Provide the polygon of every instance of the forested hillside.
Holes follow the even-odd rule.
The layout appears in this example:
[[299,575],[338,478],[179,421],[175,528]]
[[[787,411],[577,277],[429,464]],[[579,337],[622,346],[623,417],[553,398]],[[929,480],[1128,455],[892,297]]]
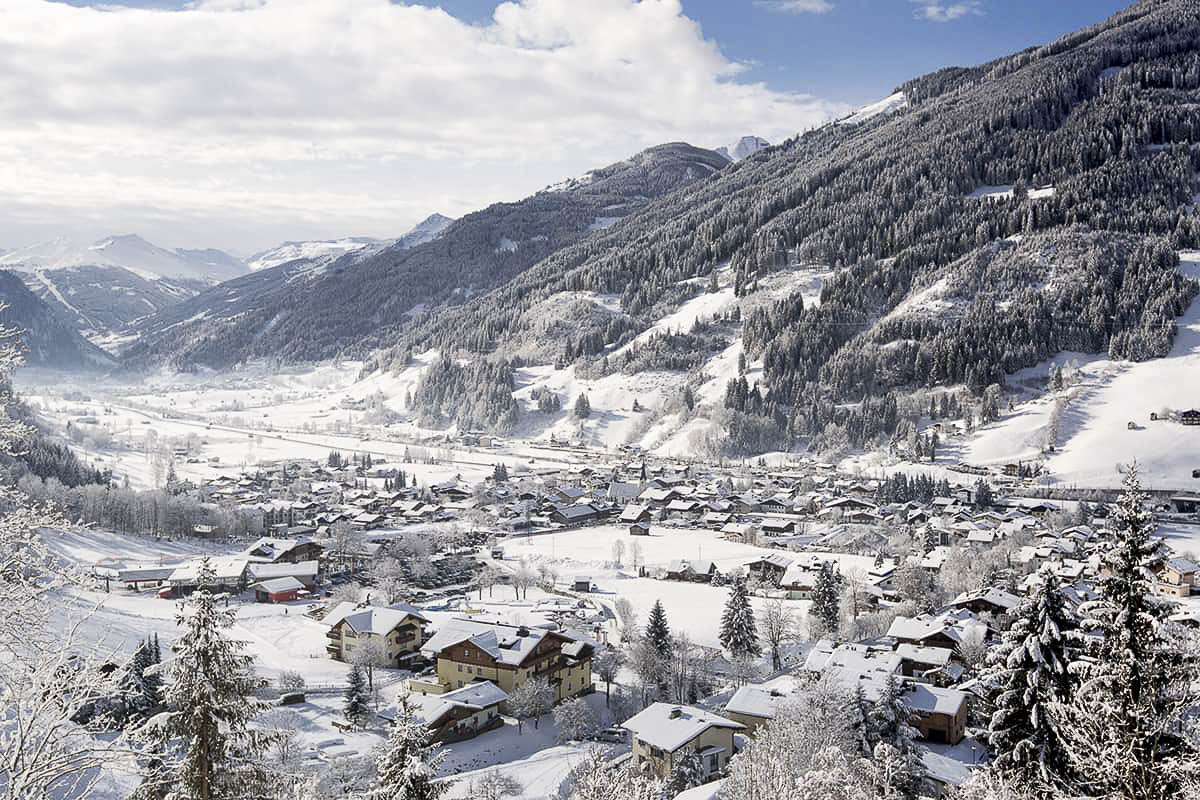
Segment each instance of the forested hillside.
[[[1193,207],[1200,156],[1200,1],[1145,0],[1099,25],[979,67],[947,69],[904,83],[905,108],[858,124],[827,125],[727,167],[712,179],[664,196],[622,224],[564,248],[494,291],[414,326],[380,365],[433,346],[447,353],[485,357],[500,351],[528,311],[552,295],[569,290],[620,295],[620,307],[636,324],[577,331],[580,338],[599,338],[597,353],[569,356],[592,361],[679,303],[681,281],[699,279],[731,263],[739,296],[765,277],[796,263],[821,263],[837,270],[815,303],[786,299],[744,321],[747,356],[763,359],[763,385],[731,392],[731,429],[753,431],[754,449],[810,441],[832,424],[858,444],[887,438],[909,410],[898,396],[907,388],[965,383],[975,393],[1065,347],[1139,360],[1164,355],[1173,335],[1173,320],[1196,294],[1196,285],[1176,274],[1173,250],[1198,244]],[[908,313],[930,289],[949,313]]]
[[47,367],[69,370],[89,370],[108,369],[115,365],[115,360],[103,350],[87,341],[42,300],[33,294],[17,274],[0,269],[0,327],[18,331],[25,363],[32,366]]
[[392,343],[415,319],[437,307],[459,304],[504,284],[565,247],[588,238],[675,188],[709,177],[729,163],[717,153],[683,144],[666,144],[514,203],[499,203],[454,222],[435,239],[411,248],[395,246],[365,255],[351,253],[325,264],[291,262],[225,283],[139,325],[139,338],[122,356],[134,370],[165,364],[185,371],[201,365],[220,369],[257,356],[294,362],[366,353],[379,346]]

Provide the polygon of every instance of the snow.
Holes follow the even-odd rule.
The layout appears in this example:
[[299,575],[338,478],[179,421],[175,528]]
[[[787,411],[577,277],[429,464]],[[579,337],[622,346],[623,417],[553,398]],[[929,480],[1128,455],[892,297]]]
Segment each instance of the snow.
[[359,237],[347,237],[342,239],[307,241],[293,241],[285,242],[278,246],[252,255],[247,261],[248,268],[253,271],[263,270],[296,260],[323,260],[336,258],[348,253],[387,244],[381,240]]
[[716,148],[715,152],[732,162],[739,161],[762,149],[770,146],[770,142],[758,136],[749,135],[741,137],[738,141],[730,145]]
[[[967,195],[968,198],[994,200],[1012,198],[1014,185],[1007,185],[984,185],[977,188]],[[1027,196],[1032,199],[1040,199],[1054,196],[1056,189],[1052,186],[1028,188]]]
[[863,107],[844,119],[839,120],[834,124],[843,125],[859,125],[878,116],[894,113],[907,107],[908,103],[906,96],[901,92],[897,92],[881,100]]
[[21,266],[33,270],[54,270],[88,265],[121,267],[150,280],[162,277],[201,280],[226,280],[246,272],[245,265],[227,254],[213,250],[192,251],[188,250],[169,250],[155,245],[136,235],[109,236],[91,244],[62,237],[50,241],[35,244],[0,255],[0,266],[7,267]]
[[619,216],[597,216],[589,226],[590,231],[604,230],[615,224],[623,218]]

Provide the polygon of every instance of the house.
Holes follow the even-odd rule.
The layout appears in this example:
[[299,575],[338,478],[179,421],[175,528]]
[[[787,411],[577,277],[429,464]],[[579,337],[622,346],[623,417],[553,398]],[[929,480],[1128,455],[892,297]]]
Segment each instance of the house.
[[1200,495],[1189,494],[1171,496],[1169,500],[1177,513],[1186,514],[1191,514],[1200,511]]
[[1191,410],[1183,411],[1180,415],[1180,420],[1183,425],[1200,425],[1200,410],[1192,409]]
[[975,637],[986,637],[989,631],[987,624],[977,618],[974,613],[963,608],[934,615],[924,615],[912,618],[900,616],[894,619],[886,635],[894,639],[900,644],[910,644],[956,650],[961,643]]
[[649,506],[642,504],[630,504],[623,509],[617,521],[622,524],[645,523],[650,523],[652,516]]
[[572,586],[573,590],[577,592],[591,592],[592,588],[592,582],[590,577],[582,576],[578,576],[574,578]]
[[632,536],[650,536],[650,525],[647,523],[635,523],[629,526],[629,534]]
[[795,522],[788,519],[768,518],[761,521],[761,529],[764,535],[772,536],[790,535],[795,532]]
[[723,709],[724,716],[745,726],[748,733],[753,733],[773,719],[783,699],[788,695],[779,689],[763,686],[745,685],[738,688]]
[[968,609],[976,614],[989,613],[996,615],[1010,613],[1019,605],[1021,598],[999,588],[990,587],[985,589],[978,590],[961,594],[950,603],[951,607]]
[[941,688],[914,682],[905,686],[905,699],[913,712],[912,725],[926,741],[954,745],[960,743],[965,737],[965,730],[969,707],[969,693],[955,689]]
[[455,618],[444,624],[424,645],[423,650],[436,660],[436,679],[431,682],[409,682],[415,690],[423,690],[433,694],[442,694],[480,680],[491,681],[510,694],[533,677],[544,677],[555,689],[557,701],[592,692],[591,664],[594,648],[591,643],[562,632]]
[[292,578],[300,582],[304,589],[311,590],[316,586],[319,565],[316,560],[293,563],[289,562],[250,564],[248,570],[249,577],[258,582],[283,578]]
[[255,592],[256,601],[262,603],[270,603],[291,602],[308,595],[308,591],[300,581],[293,577],[275,578],[253,584],[249,587]]
[[596,520],[599,516],[598,510],[589,504],[574,504],[557,509],[550,514],[551,521],[562,525],[571,526],[582,525]]
[[901,672],[905,677],[924,678],[946,668],[950,665],[954,653],[950,649],[934,647],[926,647],[910,644],[899,644],[894,651],[901,657]]
[[716,530],[720,530],[724,526],[734,522],[735,519],[732,513],[720,511],[710,511],[701,518],[700,524],[706,527]]
[[382,514],[367,512],[363,512],[353,517],[351,521],[351,526],[356,530],[362,531],[375,529],[381,526],[386,519]]
[[1193,592],[1200,566],[1189,559],[1181,557],[1173,557],[1163,562],[1157,569],[1154,590],[1155,594],[1174,597],[1189,597]]
[[749,575],[763,582],[778,585],[787,570],[793,563],[792,559],[782,554],[773,553],[750,562],[746,566]]
[[489,730],[502,726],[501,707],[508,699],[508,694],[490,681],[479,681],[468,684],[461,688],[441,694],[427,694],[411,693],[408,698],[414,709],[414,717],[422,721],[430,732],[430,742],[451,743],[469,739]]
[[746,730],[744,725],[709,711],[689,706],[682,706],[659,702],[653,704],[621,725],[632,733],[632,751],[634,768],[663,780],[669,776],[678,760],[689,750],[700,754],[704,779],[722,772],[735,751],[734,734]]
[[240,592],[245,588],[249,562],[244,556],[234,556],[191,560],[175,568],[168,577],[172,595],[177,597],[189,594],[199,587],[199,576],[202,565],[206,560],[213,575],[212,583],[207,587],[222,592]]
[[714,562],[707,560],[673,560],[666,566],[666,579],[671,580],[701,582],[710,582],[718,571]]
[[417,609],[407,604],[398,604],[388,607],[363,606],[348,602],[342,602],[328,613],[323,621],[328,625],[326,651],[335,660],[350,661],[355,651],[376,642],[389,662],[398,665],[420,650],[430,619]]

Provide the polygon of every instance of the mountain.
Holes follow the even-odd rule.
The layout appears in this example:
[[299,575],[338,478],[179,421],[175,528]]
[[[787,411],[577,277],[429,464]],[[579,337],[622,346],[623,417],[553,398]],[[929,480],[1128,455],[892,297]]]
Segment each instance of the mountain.
[[349,237],[333,240],[290,241],[252,255],[246,262],[246,266],[253,272],[281,265],[293,261],[301,260],[315,263],[329,261],[350,253],[358,253],[360,257],[368,252],[390,246],[399,249],[411,248],[429,241],[441,234],[455,220],[435,212],[397,239],[387,240],[364,237]]
[[21,277],[9,271],[0,270],[0,300],[5,306],[0,312],[0,325],[21,330],[21,341],[25,349],[25,364],[32,366],[89,371],[112,368],[116,362],[109,354],[87,341],[69,325],[63,322],[53,310],[27,288]]
[[735,143],[727,147],[719,147],[714,151],[731,161],[739,161],[762,149],[770,146],[769,142],[757,136],[743,136]]
[[343,239],[329,240],[290,241],[250,256],[246,262],[248,268],[253,272],[264,270],[294,261],[321,261],[335,259],[345,254],[387,245],[387,241],[365,237],[348,237]]
[[240,261],[219,250],[169,250],[155,245],[134,234],[108,237],[86,245],[64,237],[18,249],[0,256],[0,267],[32,270],[56,270],[70,267],[89,266],[118,267],[138,274],[148,279],[165,279],[207,281],[211,282],[229,279],[245,273],[248,269]]
[[411,248],[428,242],[441,235],[455,220],[438,213],[434,213],[419,223],[397,240],[396,244],[401,248]]
[[134,322],[171,306],[197,294],[209,285],[198,280],[153,278],[115,266],[75,266],[55,269],[13,269],[24,281],[30,290],[49,306],[58,317],[91,341],[102,346]]
[[[417,412],[447,421],[507,426],[531,412],[525,397],[513,399],[514,385],[532,395],[545,379],[578,394],[624,376],[653,375],[661,386],[670,375],[675,394],[662,399],[660,427],[677,426],[690,445],[740,454],[807,446],[824,453],[891,442],[933,416],[986,418],[1012,377],[1065,350],[1136,361],[1162,357],[1171,347],[1177,317],[1196,298],[1198,283],[1178,270],[1177,250],[1200,247],[1200,221],[1194,216],[1200,136],[1200,4],[1194,0],[1145,0],[1105,21],[1047,44],[973,67],[951,67],[908,81],[883,102],[730,165],[709,178],[662,194],[619,224],[564,246],[487,292],[415,321],[374,363],[380,367],[405,366],[411,354],[436,349],[446,357],[413,394]],[[547,309],[580,309],[552,336]],[[694,394],[688,409],[678,410],[683,386]],[[614,405],[601,418],[626,414]],[[453,414],[437,404],[453,398]]]
[[[366,355],[379,346],[392,343],[416,319],[439,308],[460,304],[503,284],[562,249],[595,238],[658,197],[690,184],[702,184],[729,163],[715,152],[680,143],[662,145],[514,203],[498,203],[453,222],[432,240],[407,248],[403,240],[377,250],[369,248],[316,260],[285,262],[224,283],[138,323],[137,338],[121,355],[130,369],[143,369],[165,364],[182,369],[225,367],[252,358],[271,358],[294,362],[329,358],[341,354]],[[426,236],[444,223],[435,218],[415,233]]]

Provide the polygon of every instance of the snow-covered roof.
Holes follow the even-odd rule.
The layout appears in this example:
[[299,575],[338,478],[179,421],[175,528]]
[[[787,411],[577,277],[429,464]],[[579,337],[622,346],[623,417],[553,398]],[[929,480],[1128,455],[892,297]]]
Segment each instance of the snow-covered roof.
[[272,594],[292,591],[303,590],[306,586],[294,577],[283,577],[260,581],[249,588]]
[[316,577],[318,570],[318,562],[314,560],[295,563],[282,562],[278,563],[250,563],[249,571],[254,580],[266,580],[284,577]]
[[[543,629],[494,623],[486,623],[456,618],[444,623],[422,647],[423,652],[438,653],[453,645],[468,641],[503,664],[519,665],[550,632]],[[564,638],[572,638],[564,634],[559,633]]]
[[908,704],[914,711],[926,713],[950,716],[955,716],[967,701],[968,693],[959,690],[936,687],[921,683],[911,683],[906,688],[904,696]]
[[[249,562],[245,556],[231,556],[229,557],[208,557],[208,564],[218,582],[226,583],[240,580],[246,572]],[[204,559],[196,558],[181,565],[171,572],[169,580],[174,583],[187,583],[197,581]]]
[[638,740],[672,753],[712,728],[727,728],[733,730],[744,730],[745,726],[709,711],[693,707],[656,702],[625,722],[622,726],[631,731]]
[[357,633],[366,633],[383,636],[389,633],[410,616],[429,623],[429,619],[418,608],[405,604],[396,604],[390,607],[363,607],[350,602],[342,602],[328,613],[323,621],[331,627],[335,626],[344,621]]
[[774,719],[777,709],[783,697],[783,693],[757,686],[746,685],[739,688],[726,704],[724,710],[728,713],[736,713],[766,719]]

